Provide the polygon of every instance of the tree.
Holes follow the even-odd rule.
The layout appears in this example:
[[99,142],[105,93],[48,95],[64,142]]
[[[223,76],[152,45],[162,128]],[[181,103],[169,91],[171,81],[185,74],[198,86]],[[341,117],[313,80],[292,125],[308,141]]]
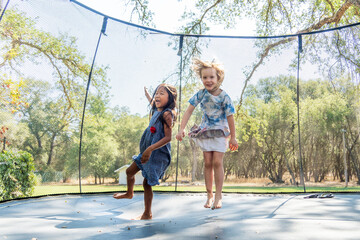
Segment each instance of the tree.
[[18,82],[13,81],[10,77],[9,79],[5,73],[0,79],[0,107],[1,109],[0,114],[7,117],[0,121],[0,143],[3,147],[3,151],[6,145],[10,145],[10,139],[13,140],[11,137],[11,132],[16,132],[15,125],[13,118],[13,115],[18,113],[18,111],[27,107],[28,107],[28,103],[24,100],[24,96],[20,94],[25,83],[21,80]]
[[[352,111],[349,107],[349,105],[345,98],[331,89],[329,83],[316,83],[320,90],[321,89],[325,90],[322,85],[328,86],[328,87],[321,97],[315,99],[307,98],[303,100],[304,102],[302,106],[303,110],[303,116],[301,120],[303,129],[304,152],[305,160],[305,166],[308,170],[307,172],[313,177],[315,182],[319,182],[325,179],[325,178],[329,172],[333,171],[335,176],[343,180],[343,175],[342,152],[341,146],[342,142],[342,135],[341,130],[344,126],[347,117]],[[313,88],[314,82],[310,81],[304,85],[304,88]]]
[[[258,36],[269,36],[289,34],[303,34],[303,51],[301,55],[301,62],[308,61],[319,66],[319,69],[327,80],[334,81],[349,74],[354,83],[359,77],[360,70],[359,54],[359,32],[357,27],[340,30],[325,34],[304,35],[316,31],[359,22],[360,3],[356,0],[322,0],[313,2],[285,0],[281,1],[242,1],[222,1],[218,0],[210,1],[197,0],[193,7],[184,12],[182,19],[185,23],[178,32],[186,34],[207,34],[211,29],[211,24],[220,24],[226,28],[235,27],[238,21],[243,18],[251,18],[257,22],[256,32]],[[244,98],[248,94],[247,87],[255,72],[264,64],[266,59],[277,54],[283,50],[290,47],[299,37],[293,37],[258,40],[255,45],[258,49],[257,60],[250,64],[245,70],[246,77],[243,89],[238,104],[238,115],[247,116],[241,109]],[[188,67],[192,57],[201,55],[209,40],[200,41],[200,38],[185,37],[183,53],[184,59],[183,69],[186,81],[192,83],[193,79]],[[140,23],[147,24],[143,19],[150,20],[154,14],[146,6],[148,1],[137,1],[132,1],[137,6],[141,5],[143,12],[134,7],[135,12],[140,14]],[[296,170],[298,164],[289,164],[293,161],[292,154],[283,148],[279,153],[287,164],[287,169]],[[271,99],[273,92],[267,92],[268,95],[262,95],[267,89],[253,89],[265,99],[266,103],[275,104]],[[308,87],[306,94],[313,95],[312,98],[318,98],[318,92],[312,92]],[[293,80],[290,85],[286,85],[292,92],[296,87]],[[290,146],[293,152],[296,143],[292,142],[287,142],[286,146]],[[296,58],[289,67],[296,68]],[[290,129],[283,129],[284,133],[291,134]],[[324,91],[315,86],[312,90]],[[274,130],[275,136],[279,130],[277,126]],[[178,47],[177,38],[173,46]],[[357,139],[357,129],[353,139]],[[272,82],[283,81],[277,78]],[[293,128],[293,123],[286,126]],[[292,95],[292,100],[295,100],[295,95]],[[295,177],[295,172],[293,176],[293,182]],[[281,111],[275,107],[276,111]],[[268,85],[263,87],[272,87]]]
[[110,167],[114,165],[118,151],[116,142],[113,134],[115,131],[115,126],[112,121],[112,116],[107,109],[108,97],[106,93],[94,96],[90,96],[88,104],[88,109],[84,126],[84,133],[82,153],[83,158],[82,161],[83,165],[87,171],[87,173],[93,175],[95,178],[95,185],[99,179],[99,183],[104,182],[104,178],[108,175]]
[[[90,66],[82,53],[77,49],[76,38],[59,32],[58,36],[54,36],[50,33],[39,30],[35,19],[28,18],[26,14],[15,9],[8,9],[1,22],[0,29],[0,38],[2,42],[2,50],[0,54],[0,69],[5,72],[10,69],[18,78],[23,76],[21,69],[22,65],[28,61],[34,64],[50,64],[53,71],[53,80],[62,97],[67,104],[68,109],[72,108],[76,112],[80,111],[83,100],[77,93],[81,90],[83,85],[87,81],[90,69]],[[102,90],[107,88],[105,68],[94,67],[92,77],[95,88]]]
[[[237,21],[245,16],[256,20],[257,26],[256,32],[260,36],[265,36],[282,35],[291,33],[302,34],[326,28],[359,22],[360,3],[356,0],[352,0],[340,1],[340,0],[308,2],[287,0],[283,1],[222,1],[218,0],[213,2],[198,0],[195,5],[196,9],[192,9],[184,13],[183,18],[190,22],[185,26],[180,29],[186,34],[205,34],[209,29],[209,24],[214,23],[221,24],[226,28],[234,27]],[[305,52],[311,60],[322,65],[327,65],[330,61],[325,61],[318,53],[318,48],[324,48],[338,63],[342,62],[347,65],[347,69],[359,76],[360,62],[356,56],[359,56],[359,50],[355,47],[351,47],[359,44],[359,31],[355,28],[347,29],[345,34],[334,34],[326,38],[321,39],[316,37],[316,35],[309,35],[304,43]],[[298,38],[296,36],[282,39],[269,39],[266,41],[258,41],[257,46],[261,49],[258,54],[258,60],[252,64],[250,69],[246,72],[246,78],[243,90],[240,99],[239,106],[241,106],[244,93],[248,83],[257,69],[263,64],[265,59],[271,55],[276,54],[278,49],[285,47]],[[200,52],[197,50],[191,50],[191,52]]]
[[[191,175],[192,181],[199,180],[203,177],[203,164],[200,164],[201,159],[203,158],[202,153],[200,149],[194,142],[194,141],[189,138],[184,138],[179,147],[179,165],[181,169],[185,172]],[[191,128],[195,124],[199,125],[203,114],[199,106],[194,111],[187,125],[187,132],[189,132]],[[182,90],[182,94],[185,99],[189,99],[198,89],[202,87],[198,84],[194,83],[195,84],[189,84],[185,86]],[[180,109],[187,109],[189,104],[187,101],[183,101]],[[177,135],[177,127],[173,128],[174,135]],[[177,146],[178,142],[173,140],[173,146]],[[177,117],[179,125],[182,116]],[[174,156],[173,159],[177,159]]]
[[[44,165],[53,169],[53,165],[62,168],[64,164],[59,164],[56,158],[57,150],[64,149],[73,133],[79,121],[82,110],[85,90],[84,86],[88,79],[90,65],[84,54],[79,51],[77,45],[77,39],[65,33],[51,33],[43,31],[36,19],[31,19],[24,13],[15,8],[7,10],[1,22],[0,29],[1,48],[0,55],[0,67],[2,71],[0,91],[0,104],[2,108],[6,103],[10,112],[21,110],[24,115],[15,120],[28,126],[23,129],[23,133],[30,133],[30,135],[21,134],[26,140],[17,145],[20,148],[25,148],[34,155],[36,166]],[[94,94],[98,91],[106,93],[109,87],[106,76],[106,67],[93,67],[92,78]],[[50,66],[52,76],[46,83],[26,76],[25,66],[42,65]],[[12,125],[8,132],[15,132]]]
[[28,148],[28,151],[32,153],[37,164],[41,163],[50,166],[52,162],[54,150],[62,143],[62,138],[69,134],[69,126],[74,120],[74,112],[67,108],[65,103],[62,98],[56,99],[51,99],[50,97],[53,91],[48,82],[38,81],[32,79],[26,81],[26,92],[31,92],[32,94],[26,98],[28,104],[28,108],[25,108],[22,112],[23,116],[21,120],[22,123],[26,123],[32,136],[27,139],[24,147]]
[[24,100],[20,93],[24,85],[24,81],[15,82],[11,79],[6,77],[4,74],[4,78],[0,78],[0,105],[3,110],[6,110],[12,113],[14,113],[18,111],[23,107],[27,107],[28,105]]
[[114,108],[115,116],[113,120],[114,128],[113,136],[117,144],[118,155],[117,158],[117,165],[114,170],[124,165],[132,162],[132,156],[139,154],[139,143],[143,132],[146,128],[148,124],[149,120],[147,116],[141,117],[138,115],[130,115],[129,109],[123,108],[116,108],[115,110]]
[[[303,34],[343,25],[355,23],[360,21],[360,2],[356,0],[324,0],[309,2],[298,0],[287,0],[277,1],[273,0],[251,1],[246,0],[228,1],[215,0],[211,1],[197,0],[192,8],[188,8],[183,14],[182,19],[185,23],[178,32],[186,34],[206,34],[211,28],[211,24],[221,24],[225,29],[234,28],[239,21],[244,18],[254,19],[256,23],[256,32],[258,36],[270,36],[292,34]],[[359,79],[360,71],[359,49],[356,47],[359,43],[360,38],[358,28],[348,28],[342,32],[336,32],[326,37],[318,37],[318,35],[309,35],[305,37],[303,56],[318,64],[323,68],[329,68],[336,63],[338,67],[333,67],[334,74],[343,72],[345,68],[352,72],[357,80]],[[248,84],[256,70],[263,64],[265,59],[278,53],[280,49],[285,48],[298,39],[296,36],[286,38],[261,40],[255,44],[259,47],[258,58],[246,71],[246,77],[239,103],[239,108],[242,104],[243,96]],[[198,38],[185,38],[184,68],[187,66],[192,57],[200,55],[202,46],[206,46],[206,43],[201,43]],[[154,14],[147,7],[147,1],[131,0],[135,6],[134,11],[139,14],[140,23],[149,24]],[[324,50],[328,55],[318,55],[320,49]],[[329,55],[334,61],[324,61]],[[143,11],[139,11],[138,5],[141,5]]]

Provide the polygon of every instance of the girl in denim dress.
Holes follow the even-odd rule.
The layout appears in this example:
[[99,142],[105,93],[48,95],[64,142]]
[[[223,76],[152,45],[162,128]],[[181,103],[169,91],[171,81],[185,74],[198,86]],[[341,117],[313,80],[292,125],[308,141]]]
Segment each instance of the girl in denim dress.
[[127,179],[127,192],[124,194],[120,193],[116,193],[112,196],[117,199],[132,199],[134,192],[135,174],[141,170],[144,177],[143,185],[144,189],[144,195],[145,209],[143,214],[138,219],[152,219],[151,205],[153,197],[152,186],[159,184],[159,179],[163,176],[171,161],[171,147],[170,143],[172,134],[172,129],[175,119],[175,111],[177,92],[175,87],[167,84],[160,84],[156,89],[154,96],[151,98],[145,87],[145,94],[151,104],[152,108],[150,113],[151,117],[149,125],[145,130],[140,141],[140,154],[133,157],[134,162],[126,169]]

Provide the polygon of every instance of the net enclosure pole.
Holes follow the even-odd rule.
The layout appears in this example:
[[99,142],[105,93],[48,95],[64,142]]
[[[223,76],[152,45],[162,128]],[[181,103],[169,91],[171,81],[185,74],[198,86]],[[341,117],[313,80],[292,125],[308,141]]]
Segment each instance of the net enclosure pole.
[[107,23],[107,17],[104,17],[103,20],[102,28],[100,32],[94,55],[91,67],[89,74],[86,91],[83,108],[82,120],[81,122],[80,135],[79,154],[78,164],[79,166],[79,187],[80,193],[82,193],[81,182],[81,159],[82,145],[83,129],[86,106],[91,79],[94,65],[97,53],[101,39],[102,35],[107,35],[105,34]]
[[6,149],[6,138],[4,135],[3,144],[3,151],[7,150]]
[[348,176],[347,159],[346,154],[346,140],[345,135],[346,131],[345,129],[341,129],[343,140],[343,154],[344,168],[345,184],[345,188],[349,187],[348,186],[348,181],[349,177]]
[[0,18],[0,23],[6,10],[10,1],[11,0],[8,0],[4,8],[2,10],[1,1],[0,2],[0,9],[1,13]]
[[[179,77],[179,96],[178,113],[179,117],[178,132],[180,129],[180,123],[181,105],[182,87],[182,71],[183,65],[182,67],[183,58],[182,54],[183,46],[183,41],[184,37],[185,36],[181,35],[179,41],[179,45],[178,56],[180,56]],[[175,192],[177,191],[178,173],[179,152],[180,141],[177,141],[177,150],[176,167],[176,171],[175,188]]]
[[306,193],[306,189],[305,185],[303,168],[302,159],[302,154],[301,139],[300,120],[300,107],[299,103],[300,99],[300,85],[299,81],[300,77],[299,78],[300,72],[300,55],[302,51],[302,34],[298,35],[298,57],[297,62],[298,60],[297,67],[297,93],[296,91],[297,97],[297,118],[298,132],[299,156],[300,176],[300,181],[303,186],[304,192],[305,193]]

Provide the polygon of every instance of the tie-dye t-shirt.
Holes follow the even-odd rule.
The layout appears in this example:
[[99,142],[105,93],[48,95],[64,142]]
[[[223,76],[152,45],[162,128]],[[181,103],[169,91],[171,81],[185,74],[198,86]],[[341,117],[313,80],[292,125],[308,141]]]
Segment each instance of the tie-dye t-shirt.
[[202,118],[202,122],[201,123],[200,128],[208,130],[219,129],[224,131],[225,136],[228,136],[230,133],[227,120],[227,117],[234,114],[235,112],[234,106],[230,97],[226,92],[222,90],[222,92],[217,96],[210,94],[206,89],[202,89],[195,94],[188,102],[195,107],[200,103],[200,106],[204,114]]

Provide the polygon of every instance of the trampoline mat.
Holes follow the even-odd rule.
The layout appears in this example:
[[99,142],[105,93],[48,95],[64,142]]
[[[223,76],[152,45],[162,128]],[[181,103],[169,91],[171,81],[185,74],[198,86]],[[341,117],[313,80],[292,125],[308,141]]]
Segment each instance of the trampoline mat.
[[50,196],[41,198],[11,201],[0,204],[0,239],[107,239],[236,239],[359,239],[360,233],[360,194],[335,194],[334,198],[316,198],[304,199],[304,195],[263,195],[241,194],[223,194],[223,208],[216,210],[203,208],[207,195],[203,193],[154,193],[152,210],[153,220],[132,220],[142,214],[144,206],[142,193],[136,193],[132,200],[127,199],[117,200],[112,198],[112,194]]

